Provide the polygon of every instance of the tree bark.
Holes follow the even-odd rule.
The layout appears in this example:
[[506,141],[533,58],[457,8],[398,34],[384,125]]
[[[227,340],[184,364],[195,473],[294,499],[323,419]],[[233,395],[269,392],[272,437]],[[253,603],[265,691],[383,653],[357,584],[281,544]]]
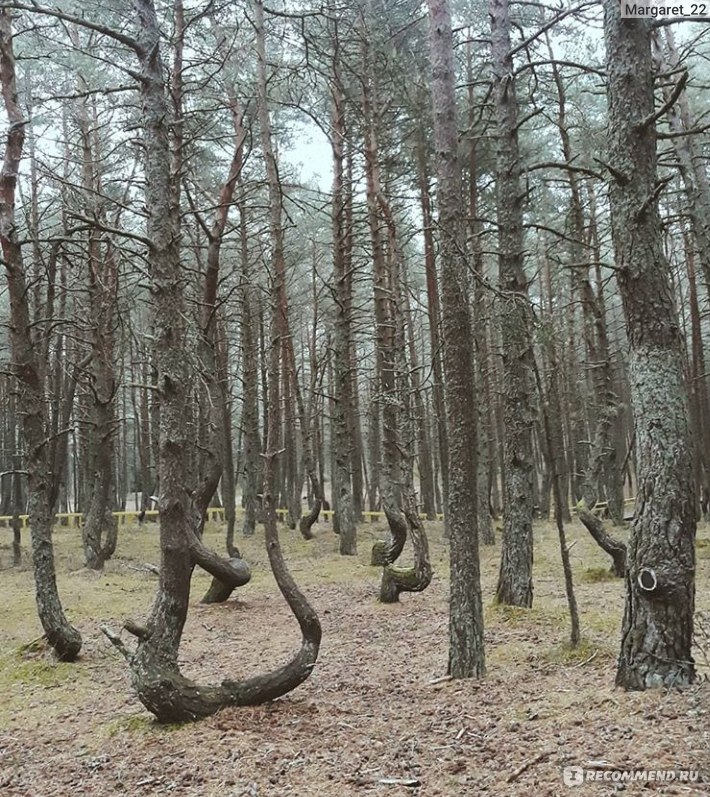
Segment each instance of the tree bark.
[[11,320],[9,338],[13,373],[18,382],[28,475],[28,510],[31,532],[36,598],[39,617],[48,641],[61,660],[74,661],[80,652],[82,643],[81,635],[67,620],[58,594],[52,537],[56,491],[51,448],[48,441],[48,426],[41,365],[32,334],[27,277],[15,218],[15,196],[27,122],[22,115],[17,95],[11,12],[7,9],[0,9],[0,77],[5,110],[9,123],[4,157],[0,174],[0,239],[8,287]]
[[558,387],[554,372],[557,366],[553,351],[551,365],[553,370],[547,391],[544,390],[537,365],[535,365],[535,374],[542,405],[542,418],[552,490],[554,500],[555,520],[557,528],[570,622],[570,644],[573,648],[578,646],[581,637],[578,607],[574,590],[572,569],[564,524],[565,507],[563,507],[563,496],[560,476],[563,459],[560,448],[554,443],[561,438],[561,417],[559,413],[553,416],[554,408],[559,407]]
[[418,514],[413,490],[406,490],[403,500],[403,512],[406,518],[410,534],[414,556],[414,563],[412,567],[406,568],[398,567],[394,564],[387,564],[383,570],[379,600],[383,603],[395,603],[399,601],[399,597],[402,592],[421,592],[429,586],[433,573],[429,556],[428,540],[421,520]]
[[696,672],[691,654],[695,589],[695,513],[687,393],[682,366],[682,344],[668,265],[663,253],[657,199],[664,184],[658,183],[650,20],[622,19],[617,1],[604,0],[604,22],[608,74],[610,195],[614,249],[630,347],[629,372],[635,423],[638,476],[638,492],[626,574],[626,603],[616,683],[628,689],[683,686],[693,681]]
[[[85,562],[89,569],[100,570],[115,551],[117,543],[118,523],[112,512],[113,506],[115,438],[117,425],[115,403],[117,384],[115,372],[115,348],[116,306],[118,298],[118,265],[111,241],[102,244],[99,228],[89,229],[87,248],[88,256],[87,269],[91,354],[89,368],[90,414],[88,430],[91,483],[91,494],[82,533]],[[106,215],[96,201],[102,190],[100,177],[95,166],[100,157],[97,135],[91,128],[86,99],[82,97],[78,103],[78,124],[81,137],[82,185],[84,192],[84,215],[99,220]],[[80,76],[77,81],[80,92],[87,88],[86,81]],[[74,29],[71,40],[79,47],[78,32]]]
[[477,479],[477,421],[473,358],[473,335],[469,306],[468,266],[465,255],[465,229],[463,215],[463,187],[458,152],[458,137],[455,92],[455,70],[450,10],[448,0],[428,0],[430,23],[430,53],[433,77],[432,86],[438,181],[443,342],[443,368],[446,385],[445,393],[449,452],[449,479],[446,511],[450,541],[451,586],[449,628],[450,637],[449,673],[453,678],[482,677],[485,672],[485,662],[478,540]]
[[339,535],[339,547],[341,555],[354,556],[357,552],[357,542],[351,472],[353,440],[348,418],[352,408],[353,397],[352,393],[353,383],[350,365],[352,306],[352,275],[346,263],[346,237],[351,234],[347,226],[346,201],[344,193],[344,181],[345,99],[340,77],[339,53],[336,47],[333,62],[332,121],[333,130],[331,140],[333,163],[333,181],[331,215],[333,246],[333,290],[335,302],[335,315],[333,331],[333,365],[335,380],[334,414],[332,421],[334,471],[332,477]]
[[381,443],[382,461],[379,467],[379,490],[383,511],[388,521],[389,533],[387,540],[374,543],[371,563],[386,564],[394,562],[400,554],[405,542],[407,525],[400,509],[402,484],[402,462],[399,434],[400,399],[397,393],[397,374],[396,328],[398,321],[397,292],[397,260],[392,248],[392,228],[388,220],[390,251],[385,251],[381,225],[389,210],[384,201],[381,182],[377,132],[377,98],[375,92],[369,49],[366,45],[363,49],[364,73],[362,101],[365,124],[365,169],[368,224],[372,248],[375,318],[375,346],[377,394],[381,423]]
[[515,76],[511,52],[509,0],[490,0],[489,11],[491,20],[494,91],[498,133],[496,180],[500,287],[503,293],[499,308],[503,349],[503,383],[505,474],[503,507],[504,519],[501,562],[496,598],[501,603],[530,608],[533,598],[532,570],[533,558],[533,481],[534,473],[532,431],[534,421],[533,356],[530,328],[532,315],[528,295],[528,284],[524,269],[523,250],[523,210],[524,192],[520,177],[521,165],[518,143],[518,111],[515,87]]
[[254,535],[259,503],[258,494],[260,490],[260,454],[262,450],[259,426],[258,394],[259,390],[259,339],[258,328],[259,306],[257,294],[252,282],[252,274],[249,259],[245,200],[242,196],[239,203],[240,223],[239,227],[240,233],[241,275],[239,298],[241,313],[241,331],[243,372],[242,417],[244,456],[243,487],[244,518],[242,528],[244,536]]
[[[271,673],[240,682],[224,681],[221,686],[199,686],[182,675],[178,665],[179,645],[187,613],[192,571],[195,563],[210,570],[212,557],[217,558],[217,576],[226,564],[205,548],[194,529],[195,515],[187,488],[188,440],[185,420],[190,382],[188,369],[182,271],[179,254],[179,210],[174,201],[168,132],[171,119],[160,52],[160,32],[152,0],[136,0],[140,35],[134,46],[142,68],[141,99],[146,149],[146,204],[149,212],[148,231],[151,239],[150,262],[161,397],[160,477],[161,484],[160,507],[161,564],[159,591],[146,627],[138,632],[139,641],[135,654],[130,654],[116,637],[111,637],[129,659],[135,688],[143,704],[162,722],[181,722],[212,714],[228,705],[252,705],[273,699],[294,688],[310,675],[320,644],[321,630],[319,620],[287,571],[279,545],[273,496],[275,451],[272,447],[265,460],[265,478],[268,488],[265,503],[267,508],[266,541],[268,554],[277,583],[301,625],[302,647],[289,663]],[[284,286],[279,283],[280,272],[276,272],[272,290],[273,308],[269,372],[270,392],[279,378],[280,334],[283,322],[279,316]],[[269,408],[269,447],[278,439],[279,408],[277,404]],[[263,55],[263,6],[256,2],[257,21]]]
[[441,319],[439,292],[437,281],[434,239],[434,222],[432,214],[426,152],[423,132],[421,128],[418,135],[417,150],[418,176],[420,200],[422,212],[427,303],[433,379],[433,402],[435,412],[439,454],[441,465],[442,499],[445,506],[448,493],[448,439],[447,435],[440,333]]

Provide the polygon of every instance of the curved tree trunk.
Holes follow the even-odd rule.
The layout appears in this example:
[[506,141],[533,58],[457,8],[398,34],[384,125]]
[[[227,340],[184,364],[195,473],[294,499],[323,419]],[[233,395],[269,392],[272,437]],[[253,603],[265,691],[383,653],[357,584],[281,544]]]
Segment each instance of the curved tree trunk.
[[601,520],[590,511],[583,502],[577,505],[577,513],[580,520],[600,547],[612,558],[611,572],[618,577],[623,578],[626,570],[627,549],[624,543],[612,537],[607,533]]
[[213,573],[219,568],[218,574],[213,576],[213,580],[207,592],[200,601],[205,604],[226,602],[236,588],[246,585],[251,580],[251,572],[247,563],[239,557],[235,557],[225,560],[205,548],[202,552],[195,555],[196,563],[201,565],[207,571]]
[[373,545],[371,553],[371,566],[386,566],[395,562],[400,555],[406,542],[408,525],[403,514],[399,512],[391,515],[388,505],[384,504],[383,509],[388,522],[389,534],[386,540],[377,540]]
[[10,123],[0,178],[0,239],[10,301],[9,338],[13,372],[18,384],[26,451],[26,466],[28,473],[28,505],[38,614],[49,643],[61,660],[75,660],[81,650],[82,636],[68,621],[63,610],[57,588],[52,536],[57,474],[53,471],[51,457],[52,450],[48,442],[49,430],[41,366],[38,351],[33,340],[33,329],[30,316],[27,279],[14,211],[16,184],[23,151],[26,121],[22,115],[17,96],[11,15],[9,9],[0,9],[0,76],[5,110]]
[[[195,564],[207,567],[212,554],[204,548],[194,529],[194,517],[203,517],[198,499],[193,507],[186,489],[189,442],[185,423],[189,386],[184,305],[179,248],[179,211],[173,200],[170,156],[166,134],[171,116],[166,96],[158,24],[152,0],[136,0],[140,26],[138,40],[134,46],[142,68],[141,95],[147,155],[146,202],[149,211],[148,230],[151,238],[150,267],[155,299],[154,305],[161,398],[160,474],[161,478],[160,513],[161,565],[159,590],[146,628],[129,627],[139,640],[135,654],[130,654],[115,636],[108,635],[130,661],[133,684],[142,703],[162,722],[179,722],[207,716],[228,705],[254,705],[277,697],[293,689],[310,675],[320,645],[321,631],[319,620],[286,569],[279,544],[273,494],[279,419],[278,404],[269,405],[268,427],[269,451],[265,459],[266,546],[274,574],[280,588],[300,624],[303,638],[301,648],[289,663],[271,673],[240,682],[224,681],[221,686],[199,686],[181,674],[178,663],[179,646],[188,608],[191,575]],[[269,389],[278,382],[282,323],[280,319],[283,271],[276,271],[273,282],[272,342],[269,360]],[[263,6],[255,3],[261,48],[260,70],[264,70],[263,47]]]
[[414,565],[410,568],[397,567],[393,564],[388,564],[384,567],[382,576],[379,600],[383,603],[394,603],[399,601],[399,595],[403,592],[421,592],[429,586],[433,573],[430,561],[427,536],[418,514],[413,491],[408,488],[403,499],[403,513],[406,518],[410,533],[414,556]]

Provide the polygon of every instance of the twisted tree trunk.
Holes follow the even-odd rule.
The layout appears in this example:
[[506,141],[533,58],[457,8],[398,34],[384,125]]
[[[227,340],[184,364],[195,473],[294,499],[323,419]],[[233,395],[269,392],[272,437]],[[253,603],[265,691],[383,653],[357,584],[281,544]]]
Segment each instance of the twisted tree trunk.
[[387,564],[383,570],[379,600],[383,603],[394,603],[399,601],[399,595],[403,592],[420,592],[428,587],[431,581],[433,573],[429,556],[428,540],[421,520],[418,514],[413,490],[406,488],[403,500],[403,513],[407,520],[414,557],[413,567],[406,568],[398,567],[394,564]]
[[[279,544],[274,499],[276,449],[273,443],[279,439],[279,404],[269,404],[268,425],[269,452],[265,458],[265,534],[268,554],[277,583],[298,620],[302,631],[302,647],[289,663],[270,673],[238,682],[226,680],[219,686],[200,686],[183,676],[178,666],[178,651],[188,608],[191,575],[195,564],[220,571],[226,564],[205,548],[195,531],[195,509],[187,492],[188,442],[185,420],[190,381],[188,370],[182,272],[179,255],[179,208],[175,205],[167,133],[171,121],[160,54],[160,32],[152,0],[136,0],[140,26],[138,39],[133,45],[142,69],[141,100],[146,146],[146,204],[149,211],[148,232],[151,239],[150,268],[155,301],[154,306],[161,399],[160,471],[161,481],[160,510],[161,564],[159,591],[146,627],[129,627],[139,640],[135,653],[129,653],[118,638],[108,633],[130,662],[134,687],[144,705],[162,722],[179,722],[207,716],[228,705],[252,705],[272,699],[293,689],[310,675],[320,645],[321,631],[317,616],[296,586],[285,565]],[[284,287],[280,281],[283,273],[276,271],[272,283],[273,306],[268,376],[270,392],[278,382],[282,321],[279,316]],[[263,54],[263,6],[255,3],[258,30]]]

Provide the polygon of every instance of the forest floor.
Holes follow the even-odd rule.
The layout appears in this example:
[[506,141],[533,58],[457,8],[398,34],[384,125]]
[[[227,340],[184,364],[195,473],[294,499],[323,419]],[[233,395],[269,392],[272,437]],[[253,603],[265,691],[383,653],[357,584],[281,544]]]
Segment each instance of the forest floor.
[[[567,647],[568,623],[555,529],[547,523],[535,527],[535,607],[530,610],[513,610],[493,605],[499,546],[482,549],[488,674],[484,682],[440,680],[447,666],[448,555],[439,524],[428,524],[435,575],[426,593],[404,596],[400,605],[381,605],[376,600],[380,571],[368,565],[371,542],[383,533],[377,526],[361,526],[358,558],[341,558],[329,524],[321,523],[310,543],[286,529],[281,534],[290,568],[315,605],[323,623],[323,648],[311,679],[287,697],[264,707],[226,710],[195,725],[157,726],[132,694],[126,666],[97,628],[102,621],[118,629],[126,618],[144,619],[153,598],[157,578],[142,566],[159,561],[156,525],[122,527],[117,555],[101,575],[83,570],[78,529],[57,529],[56,538],[60,591],[69,616],[85,637],[83,653],[77,664],[57,664],[36,640],[40,636],[29,568],[10,569],[9,530],[0,532],[0,794],[15,797],[68,797],[72,795],[179,795],[183,797],[348,797],[355,795],[435,797],[599,795],[652,793],[710,795],[710,693],[704,627],[710,628],[710,527],[702,525],[698,541],[698,684],[682,692],[625,693],[613,687],[623,601],[623,584],[607,575],[608,560],[575,520],[568,529],[584,641],[577,651]],[[185,673],[204,682],[245,676],[280,665],[299,645],[298,627],[273,583],[261,535],[240,542],[255,575],[235,601],[215,607],[198,604],[209,580],[202,572],[195,573],[192,606],[181,652]],[[605,763],[616,768],[699,769],[701,782],[691,785],[594,782],[573,789],[563,785],[563,767],[587,765],[602,773]],[[221,550],[223,530],[207,528],[208,543]]]

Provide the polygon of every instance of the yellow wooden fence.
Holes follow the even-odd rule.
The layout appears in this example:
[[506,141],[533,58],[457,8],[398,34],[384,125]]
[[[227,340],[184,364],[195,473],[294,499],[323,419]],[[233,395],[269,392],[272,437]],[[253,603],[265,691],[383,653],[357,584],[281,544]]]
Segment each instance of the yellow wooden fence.
[[[84,518],[83,513],[57,513],[55,517],[58,525],[80,527]],[[117,518],[119,525],[139,522],[140,511],[132,510],[111,513]],[[207,513],[207,521],[225,522],[225,510],[221,508],[208,508]],[[372,523],[386,516],[382,512],[363,511],[363,518]],[[159,514],[157,510],[147,510],[144,515],[145,520],[153,519],[157,520]],[[8,527],[13,519],[12,515],[0,516],[0,526]],[[321,515],[326,521],[330,521],[334,513],[333,510],[322,510]],[[277,509],[277,514],[280,519],[285,521],[288,514],[288,509]],[[22,529],[28,525],[28,515],[24,514],[19,516]],[[237,516],[243,515],[243,510],[240,506],[237,510]],[[437,514],[436,519],[443,520],[443,514]],[[420,514],[422,520],[428,517],[424,514]]]
[[[58,513],[55,517],[58,525],[80,527],[85,516],[81,513]],[[113,512],[120,526],[138,522],[140,513],[138,510]],[[225,510],[221,508],[208,508],[207,513],[207,521],[225,522]],[[370,511],[362,511],[363,519],[372,523],[385,517],[384,512]],[[0,526],[8,527],[13,519],[12,515],[0,516]],[[147,510],[144,515],[144,519],[158,519],[158,510]],[[334,513],[333,510],[322,510],[321,515],[326,521],[330,521]],[[277,516],[285,522],[288,514],[288,509],[277,509]],[[28,524],[28,515],[23,514],[18,517],[22,528],[26,528]],[[605,501],[594,506],[594,512],[603,511],[607,505]],[[625,504],[631,504],[635,502],[635,498],[626,499]],[[436,514],[436,521],[443,520],[443,514]],[[243,515],[243,508],[237,507],[237,515]],[[419,517],[426,521],[427,515],[422,513]],[[571,507],[572,512],[576,511]]]

